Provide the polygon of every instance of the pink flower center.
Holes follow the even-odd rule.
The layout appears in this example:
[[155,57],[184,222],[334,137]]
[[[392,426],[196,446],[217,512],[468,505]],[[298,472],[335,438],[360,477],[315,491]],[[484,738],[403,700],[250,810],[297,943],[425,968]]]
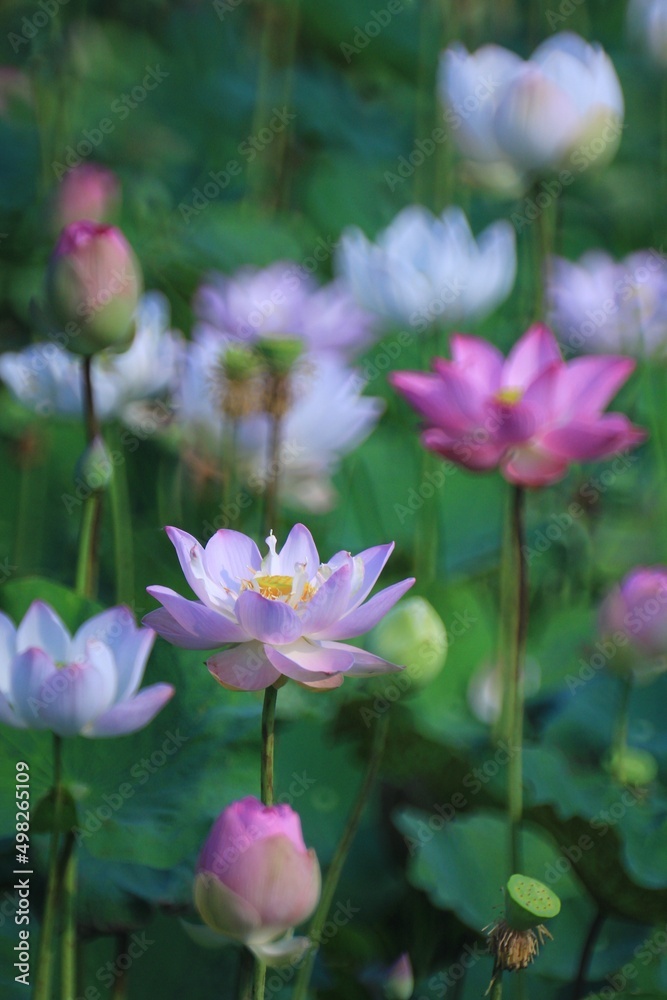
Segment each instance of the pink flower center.
[[499,402],[511,405],[517,404],[522,398],[524,394],[524,389],[517,387],[505,387],[497,392],[494,398]]
[[[286,575],[256,575],[253,581],[244,581],[241,589],[252,589],[257,591],[264,597],[271,600],[281,600],[286,601],[295,596],[295,588],[294,577]],[[306,581],[296,603],[306,602],[311,599],[316,592],[316,587]]]

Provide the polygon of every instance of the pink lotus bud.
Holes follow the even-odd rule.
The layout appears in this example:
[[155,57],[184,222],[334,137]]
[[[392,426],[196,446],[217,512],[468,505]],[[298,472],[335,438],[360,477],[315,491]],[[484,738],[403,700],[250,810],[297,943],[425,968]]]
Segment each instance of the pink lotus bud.
[[404,952],[387,971],[383,986],[384,996],[389,1000],[409,1000],[413,996],[414,986],[414,977],[411,962],[408,954]]
[[133,334],[132,320],[141,291],[141,269],[138,261],[122,232],[114,227],[86,220],[71,223],[63,229],[52,256],[47,277],[47,289],[53,315],[69,335],[68,349],[81,354],[92,354],[105,348],[124,349],[130,344]]
[[215,931],[251,946],[271,942],[308,918],[315,908],[320,894],[320,871],[315,852],[305,848],[299,816],[287,805],[265,806],[252,796],[229,805],[217,819],[200,855],[194,887],[195,904],[204,922]]
[[120,185],[117,176],[105,167],[92,163],[85,163],[77,166],[68,171],[62,179],[56,194],[53,212],[53,228],[57,234],[71,223],[83,220],[98,222],[110,221],[120,201]]
[[601,606],[599,624],[601,634],[616,647],[629,646],[646,656],[657,657],[667,654],[667,567],[655,566],[651,567],[638,567],[631,571],[607,597]]

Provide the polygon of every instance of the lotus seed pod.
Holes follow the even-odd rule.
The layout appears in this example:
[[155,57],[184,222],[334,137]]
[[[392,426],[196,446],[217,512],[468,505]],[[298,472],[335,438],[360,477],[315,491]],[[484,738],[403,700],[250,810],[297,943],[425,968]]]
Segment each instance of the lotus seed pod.
[[561,905],[558,896],[548,887],[538,880],[514,873],[510,878],[506,887],[506,914],[505,919],[508,926],[515,930],[529,930],[556,916],[559,912]]
[[374,653],[391,662],[405,665],[405,673],[416,686],[420,687],[429,683],[440,673],[446,661],[448,645],[446,629],[440,617],[430,603],[424,598],[418,596],[405,599],[391,611],[376,627],[371,635],[371,645]]
[[256,345],[256,349],[271,374],[280,375],[288,375],[303,352],[303,342],[296,338],[282,337],[280,338],[261,338]]
[[629,787],[644,788],[651,784],[656,778],[658,773],[658,764],[654,756],[647,751],[637,748],[626,747],[613,753],[605,766],[609,773],[620,783]]

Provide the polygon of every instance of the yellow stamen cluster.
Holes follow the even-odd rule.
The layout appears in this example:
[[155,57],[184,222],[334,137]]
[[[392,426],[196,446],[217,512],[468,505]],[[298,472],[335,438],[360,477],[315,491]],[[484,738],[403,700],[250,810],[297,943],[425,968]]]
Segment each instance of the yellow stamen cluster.
[[495,397],[498,402],[500,402],[512,405],[518,403],[522,398],[524,393],[523,389],[516,387],[506,387],[497,392]]
[[533,929],[523,930],[517,930],[509,926],[505,921],[501,920],[492,927],[489,933],[488,942],[489,950],[494,958],[494,970],[488,993],[499,974],[505,971],[513,972],[527,968],[535,959],[539,953],[539,946],[544,943],[545,938],[553,939],[550,933],[542,923]]
[[[257,591],[264,597],[270,600],[288,600],[293,596],[294,586],[294,578],[286,575],[258,575],[251,581],[242,581],[241,591],[251,589]],[[316,592],[316,587],[307,582],[304,586],[301,594],[298,599],[298,603],[309,601]]]

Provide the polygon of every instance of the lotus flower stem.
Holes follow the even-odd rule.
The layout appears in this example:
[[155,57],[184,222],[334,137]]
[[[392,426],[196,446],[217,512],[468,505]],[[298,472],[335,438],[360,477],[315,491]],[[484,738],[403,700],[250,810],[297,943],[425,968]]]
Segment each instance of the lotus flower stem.
[[34,1000],[49,1000],[51,993],[51,983],[53,959],[53,940],[59,892],[59,829],[60,807],[61,773],[62,741],[60,737],[54,734],[53,741],[53,786],[55,794],[55,804],[54,827],[51,834],[46,900],[40,936],[35,981]]
[[62,878],[62,915],[63,925],[61,947],[61,970],[62,1000],[75,1000],[78,994],[77,985],[77,925],[76,902],[77,870],[74,833],[70,831],[67,835],[61,860]]
[[590,962],[600,933],[606,919],[606,915],[598,908],[591,924],[583,946],[573,990],[572,995],[572,1000],[577,1000],[588,993],[585,987],[585,982]]
[[[112,995],[112,1000],[126,1000],[128,987],[128,970],[120,968],[117,961],[115,965],[118,972],[115,982]],[[126,954],[130,943],[128,932],[120,932],[116,938],[116,958]]]
[[382,759],[386,742],[390,714],[386,712],[377,722],[366,773],[349,816],[344,830],[335,851],[323,884],[321,897],[310,927],[309,936],[313,944],[300,969],[296,981],[292,1000],[306,1000],[307,993],[317,948],[336,890],[345,863],[359,826],[363,811],[377,776]]
[[633,674],[629,672],[620,678],[620,695],[614,729],[612,752],[612,758],[623,759],[627,746],[629,705],[633,686]]
[[262,716],[261,728],[262,736],[261,777],[261,800],[264,805],[273,806],[274,794],[274,760],[275,738],[275,716],[277,696],[277,689],[273,684],[265,689]]
[[264,1000],[266,973],[266,964],[257,958],[255,964],[253,986],[253,1000]]
[[[86,501],[85,500],[79,546],[79,555],[76,574],[76,589],[79,594],[89,598],[94,596],[98,572],[99,542],[102,494],[99,490],[94,490]],[[83,391],[86,434],[89,445],[101,434],[95,409],[92,379],[92,356],[85,356],[83,364]]]
[[131,604],[134,592],[134,569],[132,519],[132,514],[127,482],[126,465],[123,460],[115,466],[109,485],[111,516],[113,526],[116,602],[123,604]]
[[491,1000],[502,1000],[502,982],[500,974],[494,983],[491,994]]

